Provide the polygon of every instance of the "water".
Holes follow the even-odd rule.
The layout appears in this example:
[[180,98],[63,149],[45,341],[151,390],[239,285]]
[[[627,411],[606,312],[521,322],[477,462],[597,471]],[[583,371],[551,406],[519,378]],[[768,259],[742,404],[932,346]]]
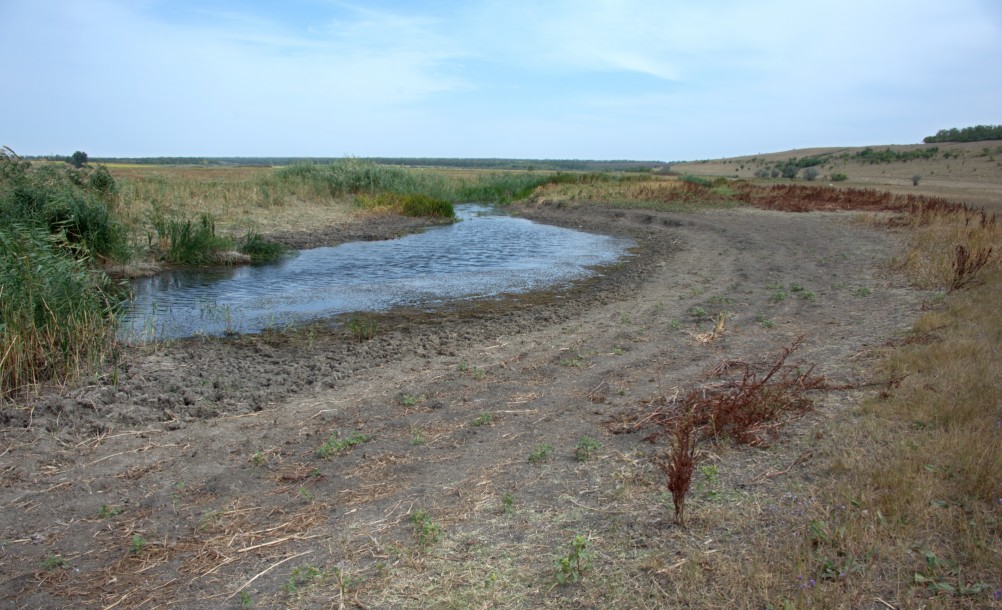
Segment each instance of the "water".
[[358,311],[378,311],[401,305],[430,307],[449,301],[528,291],[565,283],[593,274],[587,267],[614,262],[632,245],[632,241],[544,225],[505,215],[487,206],[468,204],[455,208],[462,221],[389,241],[359,242],[302,251],[298,256],[270,265],[172,271],[133,282],[134,298],[122,324],[121,337],[134,342],[193,336],[198,334],[251,333]]

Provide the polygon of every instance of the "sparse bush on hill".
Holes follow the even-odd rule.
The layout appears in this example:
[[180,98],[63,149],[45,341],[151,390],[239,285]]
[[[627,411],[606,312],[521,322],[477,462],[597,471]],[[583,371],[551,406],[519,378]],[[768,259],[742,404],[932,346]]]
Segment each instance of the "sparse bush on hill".
[[844,173],[834,173],[831,177],[831,181],[836,182],[844,181],[848,179],[848,176]]
[[797,175],[800,169],[794,164],[787,164],[782,167],[780,171],[783,178],[790,179],[794,179]]
[[886,148],[882,151],[877,151],[869,146],[849,157],[847,155],[843,158],[849,158],[869,164],[873,164],[897,162],[903,162],[922,159],[931,159],[937,156],[939,152],[939,147],[932,147],[907,151],[896,151]]
[[820,173],[820,172],[817,168],[812,166],[805,169],[803,173],[805,180],[810,181],[814,181]]

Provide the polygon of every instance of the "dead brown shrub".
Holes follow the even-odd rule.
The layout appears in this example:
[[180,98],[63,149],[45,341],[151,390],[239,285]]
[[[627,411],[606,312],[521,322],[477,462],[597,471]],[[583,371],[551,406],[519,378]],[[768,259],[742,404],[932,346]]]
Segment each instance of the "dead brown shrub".
[[802,344],[803,336],[785,348],[767,370],[761,375],[747,362],[729,361],[715,368],[714,377],[732,376],[719,382],[690,390],[684,398],[661,396],[647,403],[653,410],[641,423],[652,422],[661,429],[656,435],[673,436],[676,427],[690,424],[700,437],[716,439],[728,438],[737,443],[758,446],[767,443],[767,437],[775,434],[787,414],[806,411],[813,405],[806,393],[833,388],[824,377],[814,374],[814,365],[788,365],[787,360]]
[[668,489],[672,495],[674,507],[675,521],[679,526],[684,526],[684,508],[685,498],[689,489],[696,460],[696,445],[693,433],[693,421],[687,418],[674,427],[673,442],[666,455],[657,462],[666,475]]
[[972,280],[979,270],[987,264],[993,251],[992,247],[984,248],[979,248],[972,257],[970,252],[962,245],[958,244],[955,249],[955,260],[953,264],[953,279],[950,286],[950,291],[957,290],[961,288]]

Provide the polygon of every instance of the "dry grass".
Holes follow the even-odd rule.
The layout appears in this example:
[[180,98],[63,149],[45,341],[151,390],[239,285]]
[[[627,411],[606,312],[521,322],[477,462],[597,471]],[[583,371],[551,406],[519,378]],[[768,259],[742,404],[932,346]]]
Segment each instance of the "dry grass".
[[[1002,230],[995,216],[964,208],[952,210],[943,210],[911,215],[910,246],[904,255],[894,264],[922,287],[948,288],[959,282],[962,286],[974,279],[980,268],[999,268],[1002,264],[998,254],[1002,249]],[[958,245],[975,257],[976,270],[964,265],[958,269]]]
[[274,170],[270,168],[212,168],[161,166],[123,166],[109,168],[120,184],[120,212],[125,222],[135,230],[142,228],[149,217],[156,210],[191,217],[206,213],[213,217],[222,234],[236,235],[251,231],[265,235],[286,232],[314,230],[318,227],[340,226],[357,219],[363,212],[350,197],[318,197],[305,190],[276,190],[266,179]]
[[[793,510],[778,510],[771,515],[771,526],[789,535],[760,547],[740,545],[750,553],[716,566],[718,573],[750,586],[762,602],[779,607],[1002,608],[1002,485],[998,476],[1002,469],[1002,363],[998,351],[1002,336],[998,296],[1002,291],[1002,268],[993,257],[966,288],[945,294],[941,304],[916,322],[912,336],[888,354],[880,375],[894,384],[835,425],[829,434],[835,439],[825,450],[830,457],[813,484],[792,493],[799,499]],[[913,237],[904,268],[917,281],[947,290],[957,277],[949,262],[959,241],[975,252],[999,246],[999,232],[994,222],[979,215],[940,211],[913,223]],[[777,587],[760,586],[766,582],[786,583]],[[718,589],[713,596],[729,595]]]
[[733,207],[740,204],[735,200],[733,191],[723,182],[715,186],[707,186],[665,177],[649,176],[626,181],[600,182],[573,184],[548,184],[537,189],[531,198],[534,203],[559,204],[590,202],[600,203],[604,206],[618,206],[632,208],[646,208],[673,211],[694,211],[700,209]]

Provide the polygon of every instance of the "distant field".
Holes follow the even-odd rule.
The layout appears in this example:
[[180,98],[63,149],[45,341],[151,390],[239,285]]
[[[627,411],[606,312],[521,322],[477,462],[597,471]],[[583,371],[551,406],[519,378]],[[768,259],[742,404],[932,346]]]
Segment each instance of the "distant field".
[[[821,172],[815,181],[826,185],[835,173],[845,173],[848,179],[834,184],[849,187],[877,188],[899,193],[921,193],[985,207],[991,211],[1002,212],[1002,140],[964,143],[948,143],[905,145],[875,145],[870,147],[874,152],[889,149],[896,152],[920,151],[938,147],[938,152],[931,159],[916,159],[886,163],[866,163],[856,155],[868,147],[838,147],[802,149],[781,152],[672,164],[672,172],[705,176],[722,176],[734,178],[754,179],[757,171],[794,158],[815,157],[825,159],[817,168]],[[913,186],[913,176],[920,176],[919,186]],[[790,182],[782,179],[764,179],[765,182]]]

